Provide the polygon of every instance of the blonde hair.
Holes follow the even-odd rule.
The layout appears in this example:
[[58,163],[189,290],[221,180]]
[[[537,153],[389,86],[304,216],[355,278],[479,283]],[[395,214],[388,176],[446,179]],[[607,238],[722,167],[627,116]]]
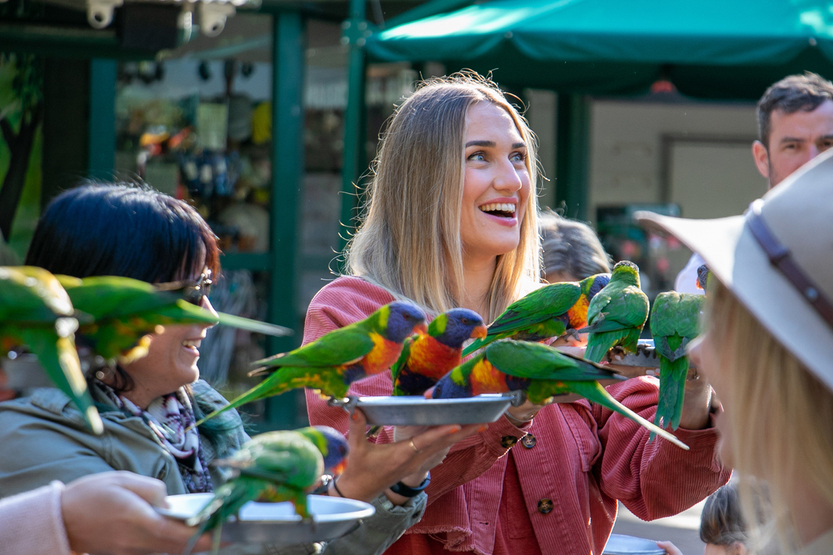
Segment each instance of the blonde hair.
[[[464,72],[422,82],[415,93],[401,104],[389,121],[374,163],[361,225],[346,247],[345,259],[347,272],[367,278],[398,296],[407,298],[434,312],[441,312],[460,306],[464,291],[463,254],[460,229],[464,180],[466,116],[469,108],[479,102],[489,102],[503,108],[512,118],[525,143],[527,151],[526,163],[532,185],[537,185],[536,139],[525,120],[507,100],[494,82],[473,72]],[[539,243],[537,229],[537,199],[534,190],[529,196],[520,231],[520,241],[516,249],[499,256],[488,299],[489,314],[484,316],[492,320],[521,295],[528,283],[539,281]]]
[[[718,392],[723,403],[732,409],[727,413],[734,464],[740,475],[739,484],[743,509],[754,551],[762,550],[774,529],[785,553],[796,549],[795,522],[788,508],[797,502],[796,493],[802,486],[816,492],[828,503],[833,503],[833,393],[808,370],[769,332],[765,329],[721,283],[713,279],[714,285],[708,293],[707,323],[709,336],[717,346],[718,371],[725,373],[726,391]],[[771,510],[766,510],[754,501],[767,497],[753,477],[767,482]]]

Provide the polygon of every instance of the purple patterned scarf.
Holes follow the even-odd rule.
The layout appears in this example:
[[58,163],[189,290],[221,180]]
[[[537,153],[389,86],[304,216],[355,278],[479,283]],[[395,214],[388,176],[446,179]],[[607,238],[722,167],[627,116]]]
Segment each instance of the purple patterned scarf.
[[177,461],[180,474],[188,492],[193,493],[212,492],[213,488],[208,468],[205,462],[197,429],[192,426],[196,421],[189,397],[183,388],[154,399],[144,411],[124,396],[117,394],[111,387],[95,379],[96,384],[118,408],[130,415],[141,417],[157,437],[163,446]]

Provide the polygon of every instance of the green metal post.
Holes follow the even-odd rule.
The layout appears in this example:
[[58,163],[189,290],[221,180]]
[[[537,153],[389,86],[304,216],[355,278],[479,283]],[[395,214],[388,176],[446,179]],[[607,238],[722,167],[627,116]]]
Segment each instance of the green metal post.
[[[304,143],[303,134],[304,122],[303,93],[305,52],[303,19],[298,11],[278,11],[273,16],[273,36],[272,147],[271,244],[270,300],[268,312],[269,321],[294,329],[296,333],[293,337],[270,338],[268,347],[271,353],[288,351],[300,344],[300,323],[298,313],[298,283],[299,207],[302,194],[304,167]],[[298,427],[304,423],[298,416],[299,397],[302,391],[292,391],[268,400],[267,408],[268,427],[273,429]]]
[[556,159],[555,181],[556,199],[556,207],[565,206],[565,217],[587,220],[589,216],[588,196],[589,178],[589,145],[590,107],[589,100],[586,96],[575,94],[559,94],[557,100]]
[[112,179],[115,165],[115,145],[116,141],[115,106],[117,61],[110,59],[91,59],[90,64],[90,89],[88,151],[88,175],[93,178],[104,179]]
[[369,33],[368,25],[365,19],[366,11],[365,0],[350,0],[350,18],[343,23],[343,40],[349,43],[348,66],[348,95],[345,113],[344,136],[344,155],[342,173],[342,196],[341,223],[344,227],[341,231],[341,250],[345,244],[355,226],[358,206],[358,191],[355,185],[364,167],[365,155],[364,151],[365,137],[363,121],[365,112],[366,57],[363,48],[366,38]]

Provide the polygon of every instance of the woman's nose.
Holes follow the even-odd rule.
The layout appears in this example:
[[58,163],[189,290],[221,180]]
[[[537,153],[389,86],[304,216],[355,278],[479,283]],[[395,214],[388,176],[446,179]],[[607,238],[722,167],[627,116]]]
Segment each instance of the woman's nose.
[[521,174],[523,170],[519,170],[510,160],[507,160],[498,167],[496,176],[494,182],[494,187],[496,190],[512,192],[513,193],[519,190],[523,187],[524,181]]
[[205,309],[210,311],[214,316],[218,316],[218,314],[211,303],[207,295],[203,295],[203,296],[200,302],[200,306]]

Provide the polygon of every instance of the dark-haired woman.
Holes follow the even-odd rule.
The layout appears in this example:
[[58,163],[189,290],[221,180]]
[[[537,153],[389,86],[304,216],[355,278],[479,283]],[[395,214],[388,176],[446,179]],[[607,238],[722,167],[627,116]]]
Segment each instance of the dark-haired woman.
[[[201,379],[196,365],[207,325],[169,326],[151,338],[147,356],[114,369],[92,369],[87,377],[90,391],[99,408],[106,431],[101,437],[90,434],[79,412],[61,392],[52,388],[38,389],[30,397],[0,404],[0,498],[27,491],[57,480],[67,483],[84,475],[114,470],[127,470],[164,481],[169,494],[209,492],[227,479],[210,462],[233,452],[248,438],[236,411],[231,410],[195,430],[188,427],[199,418],[228,402]],[[190,280],[197,294],[193,301],[213,311],[205,293],[212,277],[218,274],[219,253],[212,230],[191,206],[147,187],[93,183],[70,190],[53,199],[39,221],[25,263],[43,267],[54,273],[84,277],[96,275],[120,275],[154,283]],[[356,429],[348,462],[351,472],[338,482],[357,498],[375,503],[378,513],[357,533],[330,546],[328,553],[371,553],[384,548],[421,517],[426,501],[425,493],[408,500],[382,496],[386,487],[412,474],[423,474],[457,441],[475,431],[476,427],[436,427],[413,436],[421,450],[417,454],[407,441],[379,447],[362,441],[365,419],[358,411],[352,421]]]

